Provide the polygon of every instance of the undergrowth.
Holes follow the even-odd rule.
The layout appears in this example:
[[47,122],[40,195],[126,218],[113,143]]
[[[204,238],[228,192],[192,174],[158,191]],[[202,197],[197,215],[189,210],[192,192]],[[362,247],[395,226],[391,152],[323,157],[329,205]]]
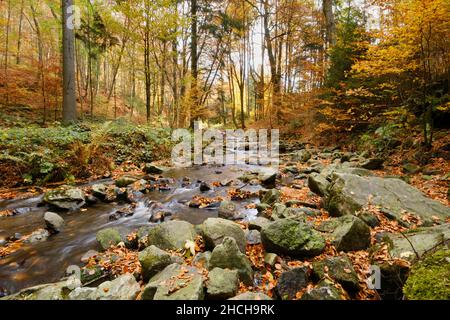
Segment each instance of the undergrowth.
[[139,164],[158,160],[167,156],[170,151],[170,129],[157,129],[144,125],[138,125],[122,120],[117,121],[104,123],[86,122],[69,126],[62,126],[58,124],[45,128],[33,125],[0,129],[0,186],[16,186],[26,184],[43,184],[51,182],[68,181],[104,175],[113,170],[115,166],[127,161]]

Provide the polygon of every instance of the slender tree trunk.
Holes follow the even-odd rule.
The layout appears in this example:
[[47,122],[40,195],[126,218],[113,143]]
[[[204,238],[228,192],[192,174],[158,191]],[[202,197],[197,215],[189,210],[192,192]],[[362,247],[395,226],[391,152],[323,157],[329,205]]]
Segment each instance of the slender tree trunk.
[[7,18],[6,31],[5,52],[4,68],[5,80],[6,94],[5,96],[6,104],[9,104],[9,94],[8,73],[8,65],[9,45],[9,35],[10,31],[11,13],[11,0],[8,0],[7,5]]
[[21,55],[20,55],[22,36],[22,26],[24,14],[24,0],[21,1],[20,13],[18,30],[17,49],[16,59],[16,63],[18,66],[21,62]]
[[333,11],[333,0],[323,0],[322,3],[323,14],[325,19],[326,31],[326,40],[327,48],[334,45],[336,41],[336,25],[334,16]]
[[74,46],[75,40],[73,28],[68,23],[69,15],[68,8],[73,5],[73,0],[62,0],[63,44],[63,122],[68,123],[77,119],[76,101],[75,88],[76,84],[75,79],[75,57]]
[[190,127],[193,128],[194,127],[194,123],[198,118],[199,115],[196,114],[199,107],[198,105],[199,101],[198,84],[198,41],[197,26],[198,22],[197,17],[197,0],[191,0],[191,71],[192,79],[191,94],[192,100],[190,104]]

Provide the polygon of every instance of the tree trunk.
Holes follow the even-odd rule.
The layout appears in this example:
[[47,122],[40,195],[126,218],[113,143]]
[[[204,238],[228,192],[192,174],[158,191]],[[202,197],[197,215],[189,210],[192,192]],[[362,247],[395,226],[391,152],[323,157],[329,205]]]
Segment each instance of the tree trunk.
[[21,62],[21,55],[20,55],[22,36],[22,25],[24,14],[24,1],[26,0],[22,0],[20,9],[20,13],[18,31],[17,50],[16,60],[16,64],[18,64],[18,66]]
[[8,6],[7,11],[7,18],[6,31],[5,52],[4,71],[5,77],[6,97],[5,95],[6,104],[10,103],[9,102],[9,96],[8,75],[8,65],[9,45],[9,35],[10,31],[11,13],[11,0],[9,0],[7,6]]
[[323,12],[325,20],[326,30],[326,40],[327,48],[334,45],[336,42],[336,27],[335,20],[333,12],[333,0],[323,0],[322,5]]
[[190,127],[194,129],[194,122],[199,118],[195,111],[199,108],[198,103],[199,102],[198,95],[198,48],[197,19],[197,0],[191,0],[191,69],[192,81],[191,94],[192,100],[190,104]]
[[73,5],[73,0],[62,0],[63,44],[63,122],[66,123],[77,120],[75,88],[75,65],[74,44],[75,40],[73,28],[68,23],[69,17],[68,8]]

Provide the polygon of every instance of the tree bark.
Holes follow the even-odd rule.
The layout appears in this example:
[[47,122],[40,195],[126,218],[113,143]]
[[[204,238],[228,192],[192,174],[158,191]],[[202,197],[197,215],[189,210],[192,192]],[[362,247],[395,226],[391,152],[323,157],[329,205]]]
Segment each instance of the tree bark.
[[73,0],[62,0],[63,44],[63,122],[66,123],[77,120],[75,88],[75,63],[74,44],[75,40],[73,28],[68,23],[69,15],[68,8],[73,5]]
[[191,69],[192,81],[191,94],[192,100],[190,104],[190,127],[194,129],[194,123],[198,116],[195,111],[199,108],[198,104],[199,101],[198,96],[198,44],[197,23],[198,25],[197,16],[197,0],[191,0]]
[[322,5],[323,12],[325,20],[326,30],[326,38],[327,48],[336,44],[336,27],[335,20],[333,12],[333,0],[323,0]]

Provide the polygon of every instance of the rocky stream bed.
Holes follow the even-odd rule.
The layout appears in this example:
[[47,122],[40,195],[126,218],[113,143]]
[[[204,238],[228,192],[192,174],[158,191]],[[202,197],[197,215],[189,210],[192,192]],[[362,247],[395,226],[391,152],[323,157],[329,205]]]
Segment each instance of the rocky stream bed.
[[[146,165],[140,174],[125,174],[121,177],[78,186],[63,186],[32,198],[0,201],[0,211],[8,213],[0,217],[0,296],[6,299],[130,300],[272,299],[301,300],[385,299],[414,298],[424,284],[436,289],[439,298],[449,298],[449,271],[450,207],[428,197],[399,177],[382,177],[376,174],[383,166],[384,160],[338,150],[319,150],[296,142],[283,147],[281,171],[251,165],[219,166],[206,165],[180,169]],[[440,284],[414,279],[413,274],[423,272],[423,263],[429,263],[425,269],[438,268],[431,276],[444,277]],[[380,270],[381,286],[377,291],[366,283],[374,266]]]

